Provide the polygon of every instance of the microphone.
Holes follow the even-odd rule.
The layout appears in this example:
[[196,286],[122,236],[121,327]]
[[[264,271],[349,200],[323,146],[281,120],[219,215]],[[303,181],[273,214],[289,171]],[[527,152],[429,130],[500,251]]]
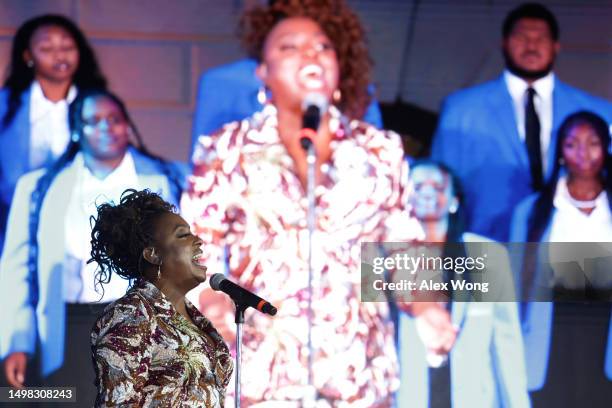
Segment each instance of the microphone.
[[261,312],[274,316],[277,312],[277,308],[253,293],[247,290],[227,279],[225,277],[222,273],[215,273],[210,279],[210,285],[213,290],[217,291],[221,291],[230,296],[237,305],[255,308]]
[[300,133],[300,144],[304,150],[308,150],[312,143],[312,138],[315,136],[320,124],[321,113],[326,111],[328,106],[328,100],[322,93],[313,92],[306,95],[302,103],[302,109],[303,113],[302,120],[302,130]]

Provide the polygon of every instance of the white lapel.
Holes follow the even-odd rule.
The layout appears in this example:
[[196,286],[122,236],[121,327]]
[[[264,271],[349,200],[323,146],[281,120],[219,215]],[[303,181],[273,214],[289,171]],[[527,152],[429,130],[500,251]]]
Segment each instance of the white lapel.
[[64,229],[68,206],[73,193],[76,180],[76,167],[71,164],[57,175],[46,194],[41,210],[38,234],[39,250],[38,260],[39,270],[39,287],[41,288],[39,304],[45,304],[48,296],[61,296],[62,285],[61,274],[66,249]]

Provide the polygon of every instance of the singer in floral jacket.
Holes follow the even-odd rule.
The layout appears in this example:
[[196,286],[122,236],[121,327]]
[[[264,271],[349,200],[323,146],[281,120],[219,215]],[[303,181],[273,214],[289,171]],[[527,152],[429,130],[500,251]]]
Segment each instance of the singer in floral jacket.
[[[230,379],[232,362],[226,345],[208,320],[191,304],[187,302],[187,309],[193,320],[193,324],[176,312],[164,295],[153,284],[143,280],[133,287],[121,301],[114,305],[114,309],[97,322],[92,338],[95,348],[95,363],[99,374],[100,388],[105,389],[104,400],[98,398],[97,406],[113,406],[117,402],[142,406],[223,407],[223,396]],[[124,374],[135,373],[134,377]]]
[[[291,407],[315,401],[317,407],[340,406],[371,407],[392,405],[392,394],[398,387],[398,370],[393,328],[387,303],[360,302],[360,242],[413,239],[422,231],[404,209],[408,173],[399,137],[355,119],[367,104],[368,60],[359,20],[343,1],[276,1],[271,6],[252,10],[243,17],[244,37],[261,63],[257,71],[268,88],[270,99],[262,111],[245,120],[229,124],[212,137],[201,136],[194,157],[194,175],[181,203],[182,214],[205,243],[202,247],[207,265],[212,272],[228,271],[229,278],[278,307],[278,314],[272,318],[252,310],[246,312],[243,339],[242,401],[245,406],[265,402]],[[306,182],[306,158],[298,140],[302,119],[301,105],[307,93],[318,92],[333,102],[322,114],[320,127],[313,141],[317,153],[316,200],[317,222],[313,237],[312,346],[312,381],[309,381],[308,344],[308,244]],[[210,291],[203,291],[199,298],[202,309],[223,333],[222,326],[233,327],[231,303],[224,308],[225,315],[216,320],[211,316]]]
[[134,286],[122,297],[108,306],[96,322],[91,333],[92,357],[96,374],[97,397],[95,407],[176,407],[223,408],[226,389],[234,366],[227,346],[213,325],[184,297],[187,292],[206,279],[206,268],[200,262],[202,241],[191,233],[189,227],[181,217],[173,212],[172,206],[150,191],[126,190],[119,204],[103,204],[98,207],[98,214],[92,233],[92,260],[98,264],[97,284],[106,284],[112,279],[124,278],[135,282]]

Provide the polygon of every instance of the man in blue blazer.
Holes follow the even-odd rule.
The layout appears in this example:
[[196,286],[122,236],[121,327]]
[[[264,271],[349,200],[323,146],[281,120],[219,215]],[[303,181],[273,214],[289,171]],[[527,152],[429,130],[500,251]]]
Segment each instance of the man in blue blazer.
[[[204,135],[209,135],[228,123],[241,120],[263,109],[262,101],[265,98],[263,84],[255,73],[258,63],[255,59],[247,58],[217,67],[203,73],[199,81],[197,98],[192,131],[192,152],[199,136]],[[382,127],[382,118],[377,101],[372,101],[365,114],[363,120],[380,128]]]
[[[449,166],[460,179],[465,189],[467,220],[467,230],[500,241],[508,241],[509,226],[514,206],[539,188],[542,179],[546,179],[552,168],[557,128],[567,115],[578,110],[591,110],[612,122],[612,104],[561,82],[553,73],[554,62],[559,49],[559,31],[556,19],[548,9],[538,4],[524,4],[509,13],[503,24],[503,52],[507,67],[500,77],[489,82],[454,93],[444,102],[438,127],[432,144],[432,158]],[[538,126],[533,133],[528,128],[534,121],[529,106],[529,92],[531,92]],[[533,134],[540,136],[535,145],[538,151],[531,156],[528,146]],[[541,180],[533,179],[539,171]]]
[[[612,103],[589,95],[558,80],[552,71],[559,46],[559,29],[554,15],[542,5],[530,4],[520,6],[508,14],[503,25],[503,50],[506,62],[506,71],[495,80],[453,94],[445,101],[432,149],[432,156],[451,167],[461,180],[465,190],[468,230],[502,241],[508,241],[513,209],[518,203],[536,191],[538,186],[534,181],[527,144],[528,88],[534,88],[538,96],[533,100],[540,124],[540,144],[542,179],[549,177],[553,166],[557,129],[567,115],[581,109],[595,112],[612,122]],[[553,303],[530,303],[522,325],[525,349],[527,356],[528,386],[531,391],[540,389],[545,385]]]

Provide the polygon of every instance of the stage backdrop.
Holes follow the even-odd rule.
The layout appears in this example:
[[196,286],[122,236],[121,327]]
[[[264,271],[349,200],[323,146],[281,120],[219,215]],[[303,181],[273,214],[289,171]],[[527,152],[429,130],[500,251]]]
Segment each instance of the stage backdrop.
[[[90,39],[114,90],[125,99],[149,146],[156,152],[172,159],[187,160],[197,79],[202,70],[240,58],[242,54],[235,32],[237,18],[243,6],[258,1],[178,0],[0,0],[0,70],[7,64],[12,34],[24,20],[42,13],[61,13],[74,19],[84,30]],[[442,98],[451,91],[492,78],[500,72],[502,61],[499,49],[501,23],[504,16],[519,1],[473,0],[467,1],[353,0],[349,1],[361,16],[369,30],[371,54],[376,64],[374,81],[381,101],[393,101],[399,94],[403,100],[432,111],[437,111]],[[556,70],[565,81],[612,101],[612,7],[609,0],[558,0],[545,2],[560,20],[563,50]]]

